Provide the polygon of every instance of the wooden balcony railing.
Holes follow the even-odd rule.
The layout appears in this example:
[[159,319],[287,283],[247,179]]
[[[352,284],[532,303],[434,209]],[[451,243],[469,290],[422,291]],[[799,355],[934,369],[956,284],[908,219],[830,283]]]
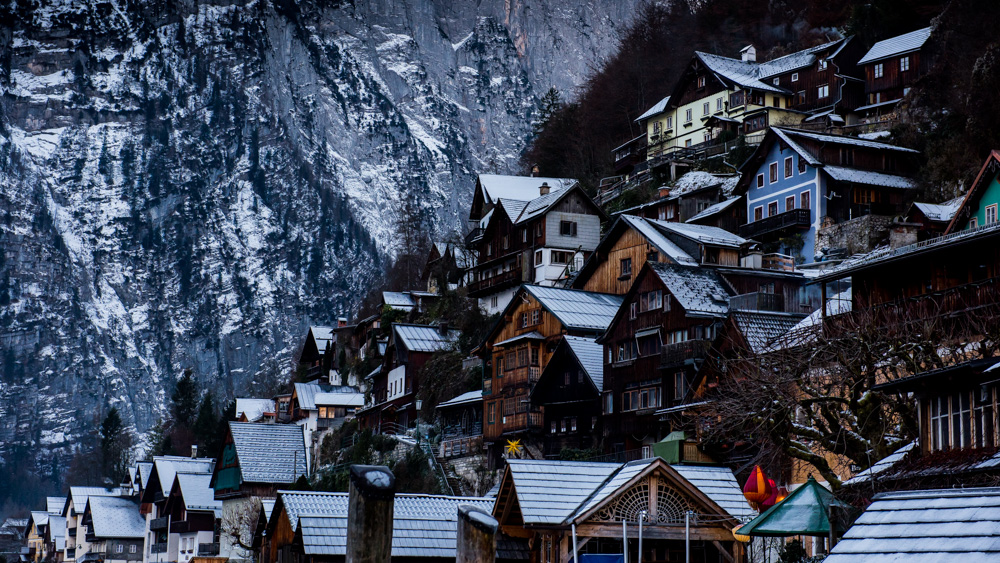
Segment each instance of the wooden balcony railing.
[[785,301],[783,294],[778,294],[756,292],[729,297],[729,306],[730,310],[751,311],[784,312]]
[[665,345],[661,349],[661,368],[668,368],[677,367],[685,364],[686,362],[694,360],[702,360],[708,357],[709,351],[711,347],[711,342],[707,340],[689,340],[683,342]]
[[542,429],[544,425],[544,420],[543,413],[539,412],[524,412],[503,416],[503,433],[525,430]]
[[811,213],[810,209],[794,209],[779,214],[753,221],[745,225],[740,226],[739,231],[740,236],[747,238],[767,237],[780,235],[785,231],[810,227],[811,222],[810,217]]
[[472,294],[489,290],[500,290],[510,286],[518,285],[522,280],[522,272],[520,268],[515,268],[495,276],[488,277],[471,283],[469,286],[469,293]]
[[541,371],[539,366],[526,366],[503,371],[501,386],[511,386],[525,383],[530,385],[535,383],[539,380]]
[[477,435],[460,437],[442,440],[439,446],[439,455],[444,458],[468,455],[481,451],[483,439],[482,433]]

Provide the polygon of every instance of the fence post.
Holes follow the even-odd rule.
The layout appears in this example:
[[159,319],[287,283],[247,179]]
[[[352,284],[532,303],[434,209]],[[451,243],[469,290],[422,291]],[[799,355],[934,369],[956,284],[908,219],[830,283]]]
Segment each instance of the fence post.
[[494,563],[496,551],[496,533],[499,525],[497,520],[489,513],[474,505],[463,504],[458,507],[457,541],[456,550],[456,563]]
[[387,466],[351,465],[350,470],[348,525],[346,544],[346,563],[386,563],[390,562],[393,531],[393,512],[395,488],[395,478]]

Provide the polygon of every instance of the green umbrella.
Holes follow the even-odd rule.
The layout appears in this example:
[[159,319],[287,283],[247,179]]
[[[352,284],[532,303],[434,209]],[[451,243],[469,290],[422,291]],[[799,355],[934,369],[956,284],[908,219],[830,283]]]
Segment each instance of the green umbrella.
[[773,506],[748,523],[738,529],[739,535],[762,537],[784,537],[801,535],[818,536],[828,536],[830,532],[830,523],[831,505],[834,511],[835,531],[838,536],[843,534],[849,526],[847,517],[853,510],[851,506],[836,499],[832,493],[818,483],[810,476],[806,483],[797,488],[784,499]]

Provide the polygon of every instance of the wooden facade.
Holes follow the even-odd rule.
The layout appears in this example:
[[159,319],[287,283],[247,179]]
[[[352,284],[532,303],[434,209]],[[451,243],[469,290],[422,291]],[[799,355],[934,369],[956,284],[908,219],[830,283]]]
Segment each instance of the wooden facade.
[[920,51],[914,51],[867,63],[863,67],[865,82],[865,94],[867,104],[871,105],[896,100],[903,98],[919,77],[926,73],[928,69],[928,57]]
[[601,439],[600,392],[595,386],[565,340],[562,340],[557,346],[550,361],[530,394],[532,404],[543,408],[542,441],[543,454],[547,457],[557,457],[565,450],[582,450],[599,448]]

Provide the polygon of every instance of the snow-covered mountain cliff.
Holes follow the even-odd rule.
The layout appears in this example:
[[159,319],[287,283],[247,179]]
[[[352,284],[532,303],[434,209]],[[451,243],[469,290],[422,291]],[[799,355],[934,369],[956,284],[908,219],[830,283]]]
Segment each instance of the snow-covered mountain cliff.
[[327,322],[356,302],[394,251],[392,224],[402,198],[417,200],[428,229],[440,233],[459,229],[477,171],[513,172],[539,98],[551,85],[569,94],[600,58],[614,48],[616,33],[628,23],[639,1],[513,0],[250,1],[18,0],[0,9],[0,303],[0,443],[29,442],[53,453],[63,452],[93,426],[107,405],[117,405],[141,433],[161,418],[172,381],[188,367],[218,396],[244,395],[283,372],[305,324]]

